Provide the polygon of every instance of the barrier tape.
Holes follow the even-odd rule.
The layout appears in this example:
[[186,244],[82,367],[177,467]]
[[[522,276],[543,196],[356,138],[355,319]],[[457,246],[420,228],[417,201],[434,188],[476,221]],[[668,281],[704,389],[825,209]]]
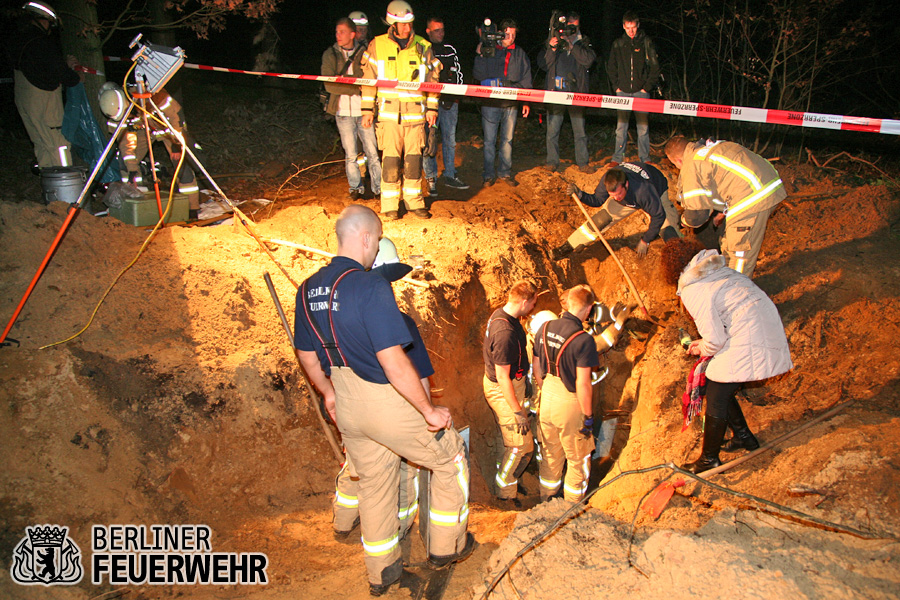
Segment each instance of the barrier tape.
[[[488,99],[498,99],[651,113],[815,128],[900,135],[900,120],[870,118],[806,112],[802,112],[669,100],[637,98],[516,88],[501,88],[476,85],[406,82],[345,77],[321,76],[252,71],[196,64],[185,62],[183,66],[190,69],[333,83],[364,85]],[[104,60],[110,62],[122,62],[124,58],[104,56]]]

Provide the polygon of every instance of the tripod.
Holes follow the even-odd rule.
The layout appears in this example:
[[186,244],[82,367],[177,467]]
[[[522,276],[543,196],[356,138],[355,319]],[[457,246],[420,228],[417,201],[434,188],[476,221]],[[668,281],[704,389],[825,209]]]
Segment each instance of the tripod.
[[[256,241],[260,247],[294,286],[299,289],[298,284],[277,260],[255,231],[246,215],[239,210],[214,180],[187,143],[182,133],[174,128],[163,112],[152,100],[151,94],[159,91],[183,63],[183,52],[179,56],[180,49],[176,48],[176,52],[144,44],[133,57],[134,62],[129,72],[134,70],[139,91],[136,97],[141,103],[151,161],[153,165],[152,142],[149,138],[146,103],[150,104],[153,117],[165,125],[169,134],[173,135],[182,146],[182,152],[188,155],[220,196],[232,210],[237,221]],[[63,238],[65,233],[87,200],[88,192],[105,162],[112,148],[125,128],[129,117],[137,104],[132,97],[123,116],[85,183],[77,201],[70,206],[64,221],[0,337],[0,348],[19,341],[13,340],[7,341],[7,337]],[[157,228],[163,225],[163,215],[158,185],[154,168],[153,173],[160,219]],[[167,57],[180,56],[180,62],[176,61],[172,64],[165,64]],[[140,33],[132,42],[132,47],[139,41]],[[166,69],[160,74],[159,67],[161,62]],[[149,87],[149,92],[144,92],[145,86]],[[170,197],[169,208],[173,204]],[[149,86],[144,80],[149,80]]]

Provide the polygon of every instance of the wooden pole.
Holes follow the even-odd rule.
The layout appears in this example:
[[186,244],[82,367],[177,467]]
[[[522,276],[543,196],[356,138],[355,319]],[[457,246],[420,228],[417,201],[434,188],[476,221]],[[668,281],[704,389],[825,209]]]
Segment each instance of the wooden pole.
[[[261,237],[260,239],[264,242],[298,249],[302,251],[330,258],[334,257],[335,254],[297,243],[279,239]],[[431,287],[428,283],[412,279],[407,276],[399,280],[420,287],[427,288]]]
[[636,298],[646,318],[654,322],[649,313],[645,305],[632,280],[610,245],[604,238],[596,224],[586,210],[577,193],[573,193],[572,197],[584,215],[597,236],[606,248],[612,257],[622,273],[631,291]]
[[319,422],[339,464],[344,462],[344,455],[334,433],[325,420],[321,410],[320,399],[316,391],[309,381],[305,372],[297,350],[293,342],[293,335],[269,273],[265,273],[264,278],[275,305],[292,348],[297,359],[301,378],[308,391]]

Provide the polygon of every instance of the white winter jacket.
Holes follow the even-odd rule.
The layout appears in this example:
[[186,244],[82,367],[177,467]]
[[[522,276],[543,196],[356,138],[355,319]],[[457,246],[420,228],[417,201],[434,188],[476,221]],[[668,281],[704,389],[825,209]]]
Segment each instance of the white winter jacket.
[[720,383],[729,383],[757,381],[785,373],[793,367],[782,321],[774,303],[751,279],[726,266],[726,259],[715,250],[704,250],[696,255],[681,274],[678,285],[678,294],[694,320],[702,339],[700,344],[701,356],[713,356],[706,370],[706,377]]

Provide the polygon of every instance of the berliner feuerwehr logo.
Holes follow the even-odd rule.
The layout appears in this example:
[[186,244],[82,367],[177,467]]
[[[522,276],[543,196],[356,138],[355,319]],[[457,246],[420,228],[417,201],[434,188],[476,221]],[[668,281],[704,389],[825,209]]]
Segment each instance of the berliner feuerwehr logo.
[[82,578],[83,574],[80,549],[75,542],[67,537],[68,528],[56,525],[26,527],[26,534],[15,548],[10,572],[14,581],[23,585],[70,585],[78,583]]

